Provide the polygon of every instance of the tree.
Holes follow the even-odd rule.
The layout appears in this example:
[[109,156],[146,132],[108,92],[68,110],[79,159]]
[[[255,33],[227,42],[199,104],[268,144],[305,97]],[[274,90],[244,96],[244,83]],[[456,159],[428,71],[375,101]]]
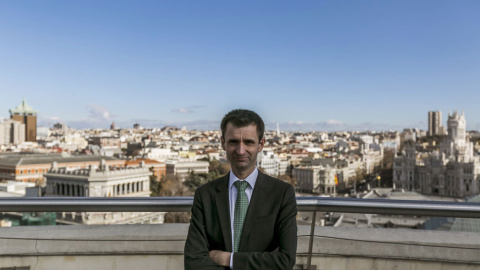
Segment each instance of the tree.
[[215,179],[225,175],[230,171],[230,165],[227,163],[222,163],[215,159],[212,159],[209,164],[209,173],[196,173],[192,170],[183,183],[183,185],[187,187],[192,193],[199,187],[204,184]]
[[365,179],[365,173],[364,169],[360,168],[357,168],[355,172],[355,181],[359,182]]
[[392,187],[393,185],[393,168],[394,150],[387,150],[389,151],[385,151],[384,156],[382,162],[382,166],[378,174],[381,178],[382,187],[383,186]]
[[222,163],[214,158],[210,161],[209,168],[209,172],[217,172],[217,174],[222,175],[223,175],[227,174],[230,170],[231,168],[229,163],[228,162],[224,162]]
[[[188,190],[175,175],[167,175],[169,176],[162,175],[160,181],[158,181],[156,176],[152,175],[150,178],[150,182],[151,196],[166,197],[186,196],[191,194]],[[188,223],[190,219],[190,212],[167,212],[164,217],[164,223]]]
[[191,217],[191,213],[189,212],[169,212],[164,215],[164,223],[189,223],[190,217]]
[[205,173],[196,173],[193,171],[191,171],[188,177],[187,177],[183,183],[191,192],[193,192],[199,187],[213,180],[222,176],[223,176],[216,171]]
[[[155,175],[151,175],[150,178],[150,189],[151,193],[150,196],[161,196],[159,195],[162,188],[163,181],[157,181],[157,177]],[[162,177],[163,179],[163,176]]]

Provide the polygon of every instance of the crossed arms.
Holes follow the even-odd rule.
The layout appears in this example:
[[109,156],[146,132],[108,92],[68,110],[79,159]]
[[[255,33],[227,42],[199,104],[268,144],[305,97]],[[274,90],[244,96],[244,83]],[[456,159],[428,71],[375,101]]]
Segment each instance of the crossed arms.
[[275,191],[270,192],[271,198],[262,198],[261,205],[255,206],[249,205],[256,211],[262,212],[269,211],[265,219],[259,218],[254,222],[247,239],[241,252],[231,253],[231,246],[227,246],[224,236],[231,237],[230,233],[226,235],[222,234],[220,223],[221,218],[229,219],[229,217],[220,217],[215,205],[215,200],[211,190],[199,188],[195,193],[190,224],[185,247],[185,269],[225,269],[230,263],[230,254],[233,254],[233,266],[235,270],[246,269],[292,269],[295,263],[297,240],[297,233],[296,216],[297,212],[295,195],[293,187],[289,185],[274,185]]

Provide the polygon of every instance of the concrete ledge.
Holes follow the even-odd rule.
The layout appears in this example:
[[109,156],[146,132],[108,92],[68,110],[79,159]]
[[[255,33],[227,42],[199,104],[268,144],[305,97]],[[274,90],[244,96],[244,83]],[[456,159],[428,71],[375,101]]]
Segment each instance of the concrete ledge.
[[0,241],[3,242],[0,246],[0,256],[12,255],[17,256],[53,256],[76,255],[109,255],[140,254],[172,254],[183,255],[184,244],[188,227],[188,224],[160,224],[158,225],[117,225],[95,226],[37,226],[4,228],[0,229]]
[[[480,234],[468,232],[452,232],[397,229],[340,228],[327,227],[316,227],[313,249],[313,253],[317,256],[341,256],[374,258],[431,261],[476,264],[480,264]],[[299,243],[297,251],[297,255],[306,255],[308,250],[308,244],[310,228],[306,226],[299,226]]]
[[[158,225],[118,225],[96,226],[41,226],[0,228],[0,267],[15,267],[28,266],[33,269],[183,269],[183,250],[188,224],[162,224]],[[316,237],[314,242],[312,263],[319,269],[413,269],[480,269],[480,234],[474,233],[392,229],[375,229],[316,227]],[[299,243],[297,251],[297,264],[306,264],[310,226],[299,226]]]

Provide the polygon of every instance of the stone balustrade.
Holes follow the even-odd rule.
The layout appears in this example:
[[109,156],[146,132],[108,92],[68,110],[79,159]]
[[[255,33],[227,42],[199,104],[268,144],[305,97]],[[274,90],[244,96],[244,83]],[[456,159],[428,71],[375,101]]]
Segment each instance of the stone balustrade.
[[[100,269],[104,270],[141,269],[183,269],[183,250],[188,224],[162,224],[160,225],[118,225],[96,226],[40,226],[0,228],[0,268],[15,269]],[[480,234],[476,233],[394,229],[373,229],[316,227],[312,263],[317,269],[332,270],[378,269],[405,269],[410,270],[457,269],[464,270],[480,269]],[[306,264],[310,226],[299,226],[298,236],[299,240],[297,251],[297,270]]]

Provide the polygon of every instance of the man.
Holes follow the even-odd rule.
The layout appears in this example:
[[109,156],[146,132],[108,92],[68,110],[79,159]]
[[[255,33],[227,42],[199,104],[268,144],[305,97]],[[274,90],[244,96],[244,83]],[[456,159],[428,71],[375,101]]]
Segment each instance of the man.
[[264,174],[257,169],[256,162],[258,152],[262,151],[265,143],[264,135],[264,123],[260,116],[252,111],[240,109],[231,111],[225,115],[221,123],[222,138],[221,143],[231,164],[231,172],[198,188],[195,193],[190,224],[185,245],[185,269],[221,269],[230,268],[235,270],[248,269],[292,269],[295,263],[297,242],[296,207],[296,201],[293,186]]

